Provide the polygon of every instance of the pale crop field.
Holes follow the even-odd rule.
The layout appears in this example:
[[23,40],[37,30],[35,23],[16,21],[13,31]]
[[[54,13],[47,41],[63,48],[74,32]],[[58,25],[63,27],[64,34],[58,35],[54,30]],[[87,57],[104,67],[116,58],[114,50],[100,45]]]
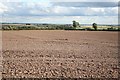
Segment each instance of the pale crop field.
[[[118,29],[120,26],[97,26],[97,29],[102,29],[100,30],[105,29],[107,29],[113,27],[114,29]],[[95,29],[91,26],[82,26],[80,27],[84,29],[88,28]]]

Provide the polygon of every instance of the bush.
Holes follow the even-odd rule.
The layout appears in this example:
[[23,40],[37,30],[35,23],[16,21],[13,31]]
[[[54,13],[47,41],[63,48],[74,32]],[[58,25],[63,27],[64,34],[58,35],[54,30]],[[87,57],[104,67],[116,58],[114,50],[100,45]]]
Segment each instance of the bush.
[[75,28],[73,27],[66,27],[65,30],[75,30]]
[[89,28],[85,28],[85,30],[88,30],[89,31],[93,29]]

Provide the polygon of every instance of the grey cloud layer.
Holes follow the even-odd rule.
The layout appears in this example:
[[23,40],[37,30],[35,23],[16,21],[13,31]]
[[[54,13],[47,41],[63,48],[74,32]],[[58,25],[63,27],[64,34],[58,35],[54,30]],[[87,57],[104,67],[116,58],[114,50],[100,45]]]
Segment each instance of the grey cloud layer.
[[54,2],[53,5],[56,5],[68,7],[117,7],[118,5],[118,3],[116,2]]

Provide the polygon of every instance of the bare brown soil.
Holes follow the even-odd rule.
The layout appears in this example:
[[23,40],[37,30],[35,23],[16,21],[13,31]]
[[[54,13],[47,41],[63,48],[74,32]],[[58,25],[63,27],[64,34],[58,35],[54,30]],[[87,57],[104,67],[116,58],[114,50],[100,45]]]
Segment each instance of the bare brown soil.
[[72,78],[86,78],[84,77],[91,78],[117,78],[118,76],[118,68],[119,70],[118,63],[118,33],[116,32],[107,32],[97,31],[99,32],[91,31],[68,31],[46,30],[42,31],[38,30],[27,30],[29,31],[24,30],[22,31],[4,31],[2,32],[3,38],[2,36],[3,42],[2,47],[3,64],[2,62],[3,67],[2,76],[5,78],[25,78],[23,77],[32,78],[43,78],[41,77],[47,78],[45,77],[52,78],[68,77]]

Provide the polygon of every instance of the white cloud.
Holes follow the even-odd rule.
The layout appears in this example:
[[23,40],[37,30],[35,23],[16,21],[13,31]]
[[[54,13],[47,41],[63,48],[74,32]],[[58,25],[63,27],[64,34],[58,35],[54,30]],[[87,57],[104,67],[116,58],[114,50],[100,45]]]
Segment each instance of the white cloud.
[[8,10],[8,7],[1,3],[0,4],[0,14],[1,14]]
[[[12,15],[27,16],[87,16],[87,15],[91,16],[89,15],[94,16],[101,16],[99,15],[105,16],[112,15],[110,16],[115,15],[113,16],[117,15],[118,11],[117,12],[117,7],[104,7],[100,8],[90,7],[70,7],[55,5],[51,5],[53,4],[48,2],[47,4],[46,2],[42,3],[33,3],[29,2],[31,3],[19,2],[15,2],[13,3],[7,3],[1,4],[0,11],[1,12],[5,14],[3,15]],[[3,5],[7,4],[6,5],[6,6]],[[9,10],[8,8],[9,6]]]
[[[4,3],[2,4],[1,2],[0,12],[5,15],[11,15],[26,16],[107,16],[109,15],[114,16],[118,14],[118,10],[117,7],[99,7],[101,8],[97,7],[69,7],[56,5],[52,5],[52,4],[48,2],[49,3],[33,3],[29,2],[31,3],[19,2],[13,2],[15,3]],[[6,6],[4,5],[6,4]]]
[[59,16],[51,16],[43,17],[45,16],[39,17],[38,16],[34,17],[29,16],[27,17],[19,16],[17,17],[4,17],[2,21],[0,22],[17,22],[17,23],[21,22],[26,23],[26,22],[37,23],[49,23],[64,24],[72,24],[72,21],[75,20],[79,22],[81,23],[79,24],[91,24],[95,22],[95,23],[102,24],[118,24],[118,20],[117,16],[110,16],[112,17],[106,16],[103,17],[99,16],[61,16],[63,17]]
[[54,2],[118,2],[120,0],[0,0],[0,2],[51,2],[49,1]]
[[74,20],[77,20],[81,22],[79,23],[90,23],[90,24],[94,22],[98,23],[115,24],[117,23],[117,19],[118,9],[117,7],[98,7],[100,8],[92,7],[72,7],[74,6],[69,7],[57,5],[52,5],[52,3],[46,2],[42,3],[38,2],[32,3],[33,2],[28,3],[24,2],[15,2],[7,3],[3,2],[5,3],[0,3],[1,7],[0,5],[0,13],[5,15],[3,17],[3,22],[35,22],[52,23],[71,23],[73,19]]
[[118,14],[118,7],[109,7],[111,8],[107,7],[109,8],[90,8],[91,12],[98,13],[96,14],[101,14],[110,16],[114,15],[114,16]]
[[55,15],[56,14],[62,15],[69,14],[70,14],[71,11],[70,8],[63,7],[59,6],[54,6],[56,7],[51,8],[51,11],[53,11]]
[[114,13],[118,14],[119,9],[117,8],[119,7],[114,7],[112,8],[111,8]]

